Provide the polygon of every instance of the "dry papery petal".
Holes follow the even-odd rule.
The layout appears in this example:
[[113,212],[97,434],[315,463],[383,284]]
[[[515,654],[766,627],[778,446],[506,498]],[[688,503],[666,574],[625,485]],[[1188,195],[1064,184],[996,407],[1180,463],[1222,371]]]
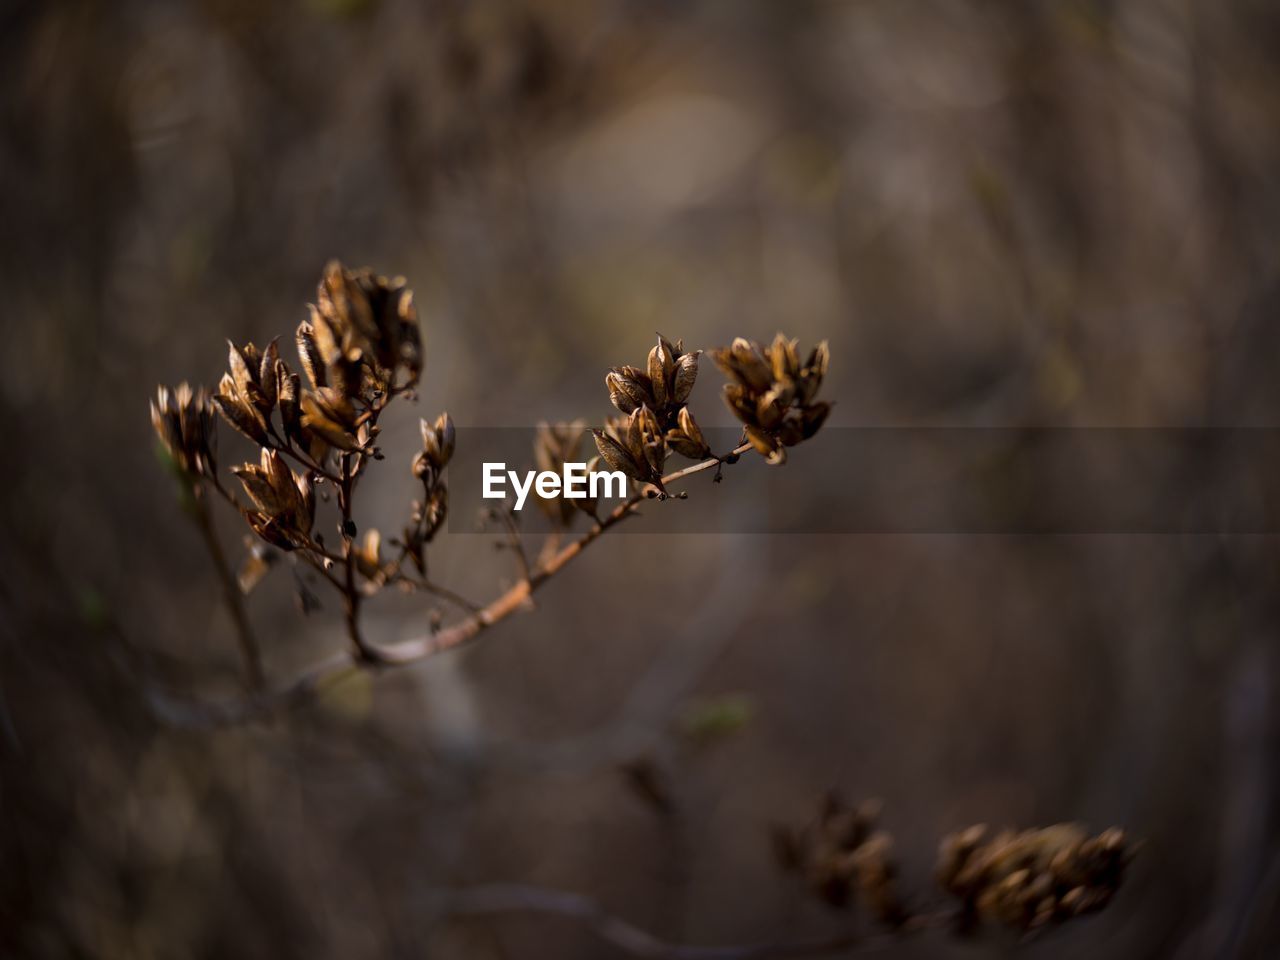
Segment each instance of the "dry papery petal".
[[620,471],[632,479],[640,481],[644,481],[644,473],[621,444],[612,437],[601,431],[593,429],[592,434],[601,457],[612,469]]

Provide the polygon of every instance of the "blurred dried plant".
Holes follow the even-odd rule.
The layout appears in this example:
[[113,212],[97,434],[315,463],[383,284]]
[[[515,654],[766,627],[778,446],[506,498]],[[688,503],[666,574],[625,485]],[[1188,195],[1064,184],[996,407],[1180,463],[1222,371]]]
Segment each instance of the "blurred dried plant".
[[[643,499],[666,499],[670,484],[703,470],[731,464],[753,447],[779,463],[775,450],[813,436],[827,408],[813,401],[826,366],[827,348],[820,344],[804,367],[794,361],[796,345],[780,335],[768,352],[736,345],[715,356],[770,356],[774,373],[741,445],[720,457],[713,454],[688,405],[702,355],[660,335],[644,367],[616,366],[605,376],[611,402],[624,416],[592,431],[600,455],[588,464],[589,473],[602,461],[634,482],[628,497],[602,517],[594,499],[540,498],[539,505],[556,529],[535,561],[529,561],[510,511],[504,513],[510,545],[521,559],[521,579],[484,606],[473,603],[428,578],[427,549],[449,513],[445,473],[456,446],[456,430],[447,412],[420,424],[423,444],[409,465],[423,492],[409,504],[408,521],[394,539],[369,528],[359,541],[354,505],[359,482],[370,464],[385,458],[378,444],[380,415],[397,398],[412,398],[424,365],[418,319],[407,282],[331,263],[324,269],[315,301],[295,335],[300,374],[293,371],[274,340],[264,347],[229,344],[228,368],[212,398],[184,384],[172,391],[162,387],[151,409],[155,429],[203,530],[237,626],[251,695],[234,703],[209,705],[198,714],[209,723],[251,718],[307,697],[322,681],[349,670],[409,663],[465,642],[529,604],[531,594],[607,530],[629,517]],[[240,594],[261,582],[279,553],[310,568],[340,596],[350,647],[270,691],[265,686],[257,645]],[[428,634],[387,645],[369,641],[361,626],[362,604],[389,586],[432,594],[460,608],[459,618],[446,625],[435,612]],[[239,513],[260,542],[250,549],[237,575],[230,570],[210,524],[205,502],[212,493]],[[586,424],[541,424],[533,449],[538,468],[557,472],[578,457]],[[259,449],[258,461],[230,468],[243,489],[235,493],[224,485],[217,468],[214,411]],[[561,539],[582,512],[591,527],[566,545]],[[333,504],[337,546],[325,540],[325,503]],[[696,461],[685,469],[663,474],[669,452]],[[756,384],[758,370],[744,366]],[[304,596],[304,611],[316,605]]]
[[1005,830],[991,835],[986,825],[977,825],[945,837],[940,847],[937,874],[940,885],[963,903],[962,926],[966,929],[983,922],[1027,932],[1104,909],[1115,895],[1134,849],[1123,831],[1113,827],[1093,838],[1079,825],[1070,823],[1019,832]]
[[881,807],[877,801],[850,807],[834,792],[827,793],[815,822],[799,830],[776,824],[771,832],[775,858],[782,870],[800,876],[810,894],[835,909],[860,904],[880,923],[892,929],[932,927],[944,919],[960,934],[976,933],[984,923],[1028,936],[1056,924],[1103,909],[1115,895],[1136,849],[1122,830],[1113,827],[1092,838],[1081,825],[1068,823],[1017,832],[1008,829],[992,835],[984,824],[948,834],[940,845],[935,873],[941,890],[959,902],[957,910],[910,910],[897,890],[892,836],[877,825]]

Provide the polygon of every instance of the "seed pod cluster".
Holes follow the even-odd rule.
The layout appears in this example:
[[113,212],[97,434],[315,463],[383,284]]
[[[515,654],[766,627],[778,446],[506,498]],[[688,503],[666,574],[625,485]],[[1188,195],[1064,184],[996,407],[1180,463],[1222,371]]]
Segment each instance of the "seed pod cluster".
[[275,340],[262,351],[252,343],[229,347],[229,367],[213,400],[221,414],[235,429],[259,445],[267,447],[276,435],[273,413],[279,410],[282,439],[321,463],[330,450],[351,451],[367,449],[375,431],[367,422],[367,410],[385,400],[391,390],[403,390],[417,383],[421,369],[420,337],[411,294],[402,279],[388,280],[367,270],[349,271],[334,261],[326,267],[318,289],[317,301],[295,333],[299,360],[307,379],[307,387],[280,356]]
[[[376,391],[389,389],[402,371],[406,378],[402,385],[415,385],[421,373],[421,352],[419,328],[412,295],[403,277],[390,279],[376,275],[368,269],[350,271],[334,260],[326,266],[310,321],[315,331],[322,358],[327,364],[339,357],[347,362],[364,360],[365,389]],[[334,384],[345,387],[350,395],[350,384]]]
[[253,508],[246,511],[246,518],[254,532],[273,545],[287,551],[308,544],[315,513],[315,496],[309,476],[294,473],[275,450],[262,449],[259,465],[247,464],[232,468],[253,504]]
[[626,418],[607,418],[604,431],[592,429],[592,433],[601,458],[613,469],[620,471],[635,481],[651,484],[665,495],[662,479],[666,455],[665,439],[658,418],[648,406],[643,405],[633,410]]
[[[534,443],[535,462],[538,470],[562,475],[565,463],[579,463],[581,444],[586,432],[586,424],[579,419],[569,423],[550,424],[543,422],[538,425]],[[582,498],[556,497],[552,498],[537,497],[538,507],[556,527],[568,528],[579,510],[595,518],[597,502],[589,496]],[[585,465],[588,476],[598,468],[599,458],[595,457]]]
[[1123,831],[1114,827],[1092,838],[1080,825],[1067,823],[1018,832],[1007,830],[993,834],[982,824],[946,836],[940,847],[937,874],[940,885],[963,904],[962,924],[971,927],[982,921],[1027,933],[1102,909],[1110,902],[1119,887],[1125,869],[1133,854],[1131,845]]
[[412,474],[423,484],[423,497],[412,502],[410,524],[403,531],[403,542],[410,557],[421,574],[425,571],[425,548],[445,520],[448,508],[448,491],[442,475],[453,455],[456,444],[456,431],[450,415],[445,411],[432,423],[420,419],[420,428],[423,446],[413,459],[411,466]]
[[[629,366],[610,368],[605,381],[613,405],[628,418],[642,408],[647,408],[655,418],[666,446],[685,457],[699,461],[711,456],[711,452],[687,404],[696,380],[701,351],[685,351],[681,340],[672,343],[659,333],[657,343],[649,353],[645,369]],[[608,459],[602,448],[601,455]]]
[[785,447],[794,446],[816,434],[830,412],[830,404],[815,399],[828,367],[829,351],[825,341],[818,344],[803,363],[800,359],[797,342],[779,333],[769,347],[762,347],[753,341],[738,337],[728,348],[711,351],[711,356],[731,380],[723,389],[727,406],[744,425],[747,438],[770,463],[785,462]]
[[812,894],[830,906],[843,909],[859,901],[878,921],[890,926],[899,926],[908,917],[896,890],[897,868],[892,858],[893,842],[890,835],[876,826],[880,808],[878,803],[868,802],[849,808],[834,792],[825,796],[818,821],[803,830],[795,831],[785,827],[774,827],[775,854],[784,868],[799,874]]
[[194,390],[185,382],[172,389],[162,386],[157,389],[157,398],[151,404],[152,424],[164,449],[177,468],[188,476],[212,476],[216,469],[216,420],[213,413],[213,404],[204,389]]

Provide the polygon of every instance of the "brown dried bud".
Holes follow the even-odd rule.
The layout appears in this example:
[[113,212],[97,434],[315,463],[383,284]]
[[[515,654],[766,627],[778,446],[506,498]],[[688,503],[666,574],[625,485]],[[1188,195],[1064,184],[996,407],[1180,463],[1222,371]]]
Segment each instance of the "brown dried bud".
[[426,461],[437,473],[445,467],[453,456],[456,440],[456,432],[451,418],[447,412],[440,415],[432,425],[424,419],[420,420],[420,429],[423,442],[423,455]]
[[150,404],[152,424],[165,450],[179,469],[189,475],[212,475],[216,468],[216,422],[213,415],[213,404],[204,390],[194,391],[185,381],[172,391],[163,385],[158,388],[156,400]]
[[820,814],[814,824],[800,832],[774,828],[775,855],[784,868],[801,874],[813,895],[833,907],[844,907],[859,899],[881,923],[897,927],[908,917],[896,890],[896,867],[892,858],[892,839],[888,833],[873,829],[881,806],[876,802],[867,802],[855,808],[848,807],[833,791],[824,797]]
[[301,397],[302,425],[305,429],[322,437],[326,442],[339,449],[348,451],[358,449],[360,444],[355,435],[356,425],[356,414],[354,406],[348,396],[335,387],[321,387],[314,391],[305,391]]
[[609,418],[603,431],[592,430],[599,454],[612,469],[620,471],[633,480],[654,485],[664,495],[661,470],[665,454],[665,445],[653,413],[646,405],[638,408],[627,418],[620,420]]
[[374,388],[388,388],[402,371],[406,375],[401,387],[416,384],[421,372],[420,332],[412,295],[402,277],[390,279],[376,275],[368,269],[351,271],[334,261],[327,265],[318,288],[317,299],[312,316],[315,343],[331,378],[337,368],[345,379],[348,396],[361,387],[359,377],[353,378],[352,363],[369,362]]
[[228,355],[230,372],[223,375],[216,395],[212,398],[219,411],[232,427],[257,444],[264,445],[268,442],[268,429],[269,419],[274,403],[269,402],[259,382],[262,357],[252,342],[239,347],[229,341]]
[[624,366],[611,369],[607,375],[605,382],[610,394],[610,401],[621,412],[628,415],[642,405],[652,405],[654,401],[651,385],[648,375],[634,367]]
[[990,837],[984,825],[972,827],[945,837],[939,851],[937,877],[941,887],[962,901],[966,922],[984,921],[1026,932],[1102,909],[1109,903],[1122,881],[1124,869],[1133,855],[1124,833],[1114,827],[1091,839],[1078,824],[1058,824],[1049,827],[1018,832],[1007,830]]
[[678,416],[678,425],[666,433],[666,444],[681,455],[694,460],[701,460],[711,456],[711,451],[695,419],[687,407],[681,407]]
[[244,464],[231,470],[239,478],[255,509],[248,511],[247,519],[252,529],[269,542],[285,550],[291,550],[306,542],[314,521],[314,496],[309,479],[304,476],[296,476],[276,451],[263,449],[259,465]]
[[644,370],[631,366],[613,367],[606,376],[606,384],[612,404],[621,412],[628,415],[643,406],[648,407],[653,413],[664,431],[676,427],[678,415],[693,389],[697,374],[699,351],[684,353],[682,341],[671,342],[659,334],[657,343],[649,353]]
[[289,371],[287,364],[279,359],[276,363],[275,377],[277,384],[277,401],[281,416],[285,437],[290,440],[306,446],[301,420],[300,393],[300,378]]
[[238,347],[229,340],[229,367],[237,395],[244,401],[253,405],[265,416],[270,414],[274,404],[268,401],[259,381],[261,369],[261,355],[253,343],[247,343],[242,347]]
[[712,357],[730,379],[724,390],[725,403],[744,425],[747,439],[771,464],[785,462],[785,447],[796,445],[814,436],[830,412],[830,404],[813,401],[827,371],[829,352],[825,341],[819,344],[804,363],[800,361],[797,342],[778,334],[768,349],[739,337],[728,348],[712,351]]
[[380,573],[382,564],[380,552],[381,542],[381,533],[376,529],[369,529],[366,533],[362,546],[354,551],[354,557],[356,566],[360,573],[368,579],[374,579]]

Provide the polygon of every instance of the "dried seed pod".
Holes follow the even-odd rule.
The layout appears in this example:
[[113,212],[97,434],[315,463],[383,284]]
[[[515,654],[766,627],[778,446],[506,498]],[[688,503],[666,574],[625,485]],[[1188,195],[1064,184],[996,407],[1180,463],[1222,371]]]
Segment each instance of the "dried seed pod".
[[874,828],[881,806],[876,802],[866,802],[857,807],[850,807],[833,791],[824,796],[820,813],[815,823],[800,831],[774,831],[775,854],[786,869],[800,873],[813,896],[833,907],[845,907],[856,901],[863,903],[880,922],[894,927],[903,923],[908,916],[896,891],[896,866],[892,858],[892,839],[888,833]]
[[647,464],[636,461],[625,446],[612,436],[601,431],[592,429],[592,432],[599,454],[610,467],[623,473],[632,479],[643,482],[647,479],[649,472]]
[[258,369],[257,382],[263,396],[264,408],[264,413],[268,415],[275,408],[278,398],[278,375],[276,367],[279,361],[278,338],[271,341],[261,357]]
[[301,397],[302,425],[308,431],[317,434],[334,447],[347,451],[358,449],[360,445],[355,435],[356,423],[356,414],[354,406],[348,396],[336,387],[321,387],[314,391],[305,391]]
[[678,416],[678,426],[667,431],[666,438],[667,445],[681,455],[694,460],[701,460],[711,456],[711,451],[695,419],[687,407],[681,407]]
[[189,475],[211,476],[216,471],[216,423],[213,413],[213,403],[203,389],[194,392],[186,382],[172,390],[164,386],[158,387],[156,400],[150,405],[152,425],[164,448],[178,469]]
[[229,350],[228,355],[230,372],[237,396],[243,401],[252,405],[265,416],[270,414],[273,404],[268,402],[259,382],[259,377],[261,366],[261,355],[253,343],[247,343],[242,347],[237,347],[232,341],[228,341]]
[[646,407],[640,407],[625,419],[609,418],[603,431],[592,430],[598,452],[611,468],[622,472],[631,479],[654,486],[665,496],[660,465],[656,470],[655,463],[660,463],[663,455],[655,448],[663,439],[655,430],[656,421],[652,412]]
[[631,366],[613,367],[606,375],[606,384],[612,404],[623,414],[630,415],[642,406],[650,408],[664,431],[676,428],[679,413],[692,391],[697,375],[699,351],[684,353],[682,341],[671,342],[659,334],[657,343],[649,352],[644,370]]
[[306,542],[314,521],[314,498],[308,478],[296,476],[276,451],[263,449],[259,465],[247,464],[232,468],[255,508],[247,513],[247,519],[252,529],[269,542],[285,550],[292,550]]
[[291,441],[306,447],[306,438],[302,428],[300,398],[300,379],[297,374],[291,373],[283,360],[277,360],[276,365],[277,401],[285,437]]
[[747,439],[771,463],[785,462],[785,447],[794,446],[814,436],[830,413],[830,404],[814,400],[828,367],[829,351],[825,341],[816,346],[805,362],[801,363],[797,342],[779,334],[767,349],[742,338],[735,339],[728,348],[712,351],[712,357],[730,379],[723,392],[727,406],[744,425]]
[[981,825],[945,837],[939,851],[937,877],[941,887],[961,901],[966,923],[986,922],[1026,932],[1102,909],[1109,903],[1122,881],[1124,869],[1132,858],[1132,851],[1123,832],[1114,827],[1091,839],[1078,824],[1058,824],[1049,827],[1018,832],[1006,830],[991,837]]
[[606,376],[605,382],[610,395],[610,401],[621,412],[628,415],[642,405],[654,405],[654,399],[648,375],[634,367],[625,366],[611,369]]
[[420,429],[423,442],[423,454],[428,464],[438,472],[444,468],[452,457],[456,441],[456,432],[451,418],[447,412],[440,415],[432,425],[424,419],[420,420]]
[[232,345],[230,352],[232,359],[232,373],[224,374],[220,382],[218,393],[214,395],[213,401],[218,410],[232,427],[260,446],[268,442],[267,420],[259,400],[263,396],[251,381],[246,361],[239,349]]
[[698,361],[701,351],[695,351],[690,353],[683,354],[676,362],[672,383],[672,399],[675,404],[682,404],[686,403],[691,393],[696,380],[698,369]]
[[[403,374],[402,387],[416,384],[421,372],[421,339],[412,294],[402,277],[390,279],[376,275],[368,269],[350,271],[334,260],[326,266],[319,285],[311,319],[311,339],[331,381],[351,397],[363,389],[382,390],[388,388]],[[313,387],[322,386],[313,380]]]
[[380,552],[381,542],[381,535],[377,529],[371,529],[366,532],[363,543],[354,553],[354,557],[357,569],[365,577],[372,580],[380,573],[382,565]]
[[[300,363],[309,380],[312,390],[328,385],[325,373],[325,363],[316,340],[314,321],[304,321],[297,327],[296,342]],[[309,307],[313,314],[316,308]]]
[[659,334],[659,342],[648,354],[647,371],[651,385],[655,409],[663,409],[668,405],[669,393],[668,385],[674,372],[674,361],[669,344]]

